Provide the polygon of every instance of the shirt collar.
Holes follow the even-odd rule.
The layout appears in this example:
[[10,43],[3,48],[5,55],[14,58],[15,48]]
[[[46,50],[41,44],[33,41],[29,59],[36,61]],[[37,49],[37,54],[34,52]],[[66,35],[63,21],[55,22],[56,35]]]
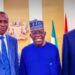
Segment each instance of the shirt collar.
[[[6,34],[4,34],[3,36],[5,39],[6,35]],[[0,36],[2,36],[1,34]]]

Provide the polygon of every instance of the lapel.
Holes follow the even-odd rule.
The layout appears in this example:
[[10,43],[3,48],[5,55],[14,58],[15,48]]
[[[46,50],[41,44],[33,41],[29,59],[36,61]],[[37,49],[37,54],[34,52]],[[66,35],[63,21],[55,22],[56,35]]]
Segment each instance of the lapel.
[[14,51],[13,53],[14,46],[12,45],[13,41],[12,41],[10,36],[8,35],[6,35],[7,44],[8,48],[8,57],[11,68],[12,67],[14,63],[13,64],[14,60]]
[[14,49],[14,44],[13,39],[9,36],[11,35],[6,35],[7,44],[8,48],[8,55],[10,66],[11,70],[11,74],[14,75],[15,75],[15,69],[13,68],[15,68],[14,64],[15,60],[15,55],[14,51],[15,47]]
[[7,44],[8,50],[8,57],[10,65],[11,63],[12,58],[11,60],[12,57],[12,50],[11,45],[10,41],[11,43],[10,36],[8,35],[6,35]]
[[3,63],[1,51],[0,54],[0,63]]

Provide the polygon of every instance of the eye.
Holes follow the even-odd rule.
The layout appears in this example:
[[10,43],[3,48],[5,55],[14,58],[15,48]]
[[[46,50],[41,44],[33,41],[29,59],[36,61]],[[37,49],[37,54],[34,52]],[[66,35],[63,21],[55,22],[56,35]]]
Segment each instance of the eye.
[[36,32],[32,32],[33,35],[38,33],[36,33]]
[[0,20],[0,23],[2,23],[2,20]]
[[8,21],[6,20],[4,20],[4,23],[8,23]]
[[0,23],[4,22],[2,23],[8,23],[8,21],[6,20],[0,20]]
[[45,32],[41,31],[39,31],[40,34],[41,32],[41,34]]

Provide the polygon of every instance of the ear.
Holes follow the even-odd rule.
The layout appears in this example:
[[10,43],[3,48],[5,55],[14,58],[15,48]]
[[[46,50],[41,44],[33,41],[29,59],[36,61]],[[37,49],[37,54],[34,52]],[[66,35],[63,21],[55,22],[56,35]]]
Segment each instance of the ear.
[[30,34],[31,39],[32,37],[32,35]]
[[46,32],[44,32],[44,35],[46,35]]
[[31,33],[30,36],[31,38]]

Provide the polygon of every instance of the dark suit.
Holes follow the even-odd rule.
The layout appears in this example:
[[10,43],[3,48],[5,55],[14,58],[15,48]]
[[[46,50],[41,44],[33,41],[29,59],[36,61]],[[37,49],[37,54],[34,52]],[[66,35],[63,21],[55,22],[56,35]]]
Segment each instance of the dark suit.
[[64,35],[63,40],[63,44],[62,57],[62,75],[75,75],[75,30],[73,30]]
[[[10,62],[11,75],[18,75],[18,60],[17,47],[17,40],[14,38],[8,35],[6,35],[6,39],[8,48],[8,54],[9,64]],[[5,71],[2,59],[1,54],[0,52],[0,75],[5,75]]]

